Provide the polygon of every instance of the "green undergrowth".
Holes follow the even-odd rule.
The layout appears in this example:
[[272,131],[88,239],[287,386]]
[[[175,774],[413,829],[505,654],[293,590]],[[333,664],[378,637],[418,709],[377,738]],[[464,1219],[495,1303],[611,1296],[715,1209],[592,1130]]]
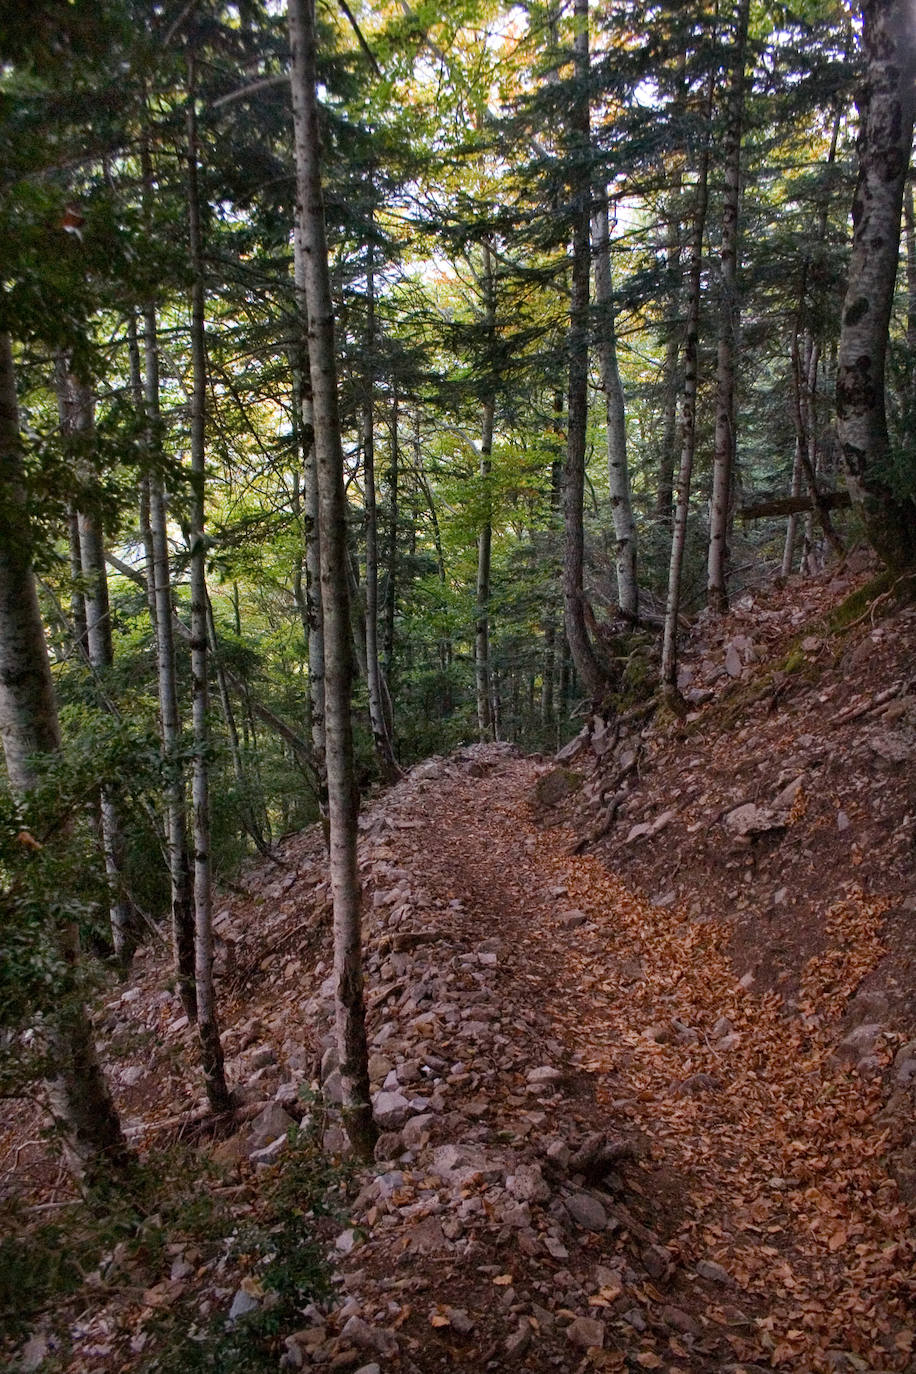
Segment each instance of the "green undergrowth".
[[227,1272],[222,1286],[236,1289],[241,1281],[258,1302],[257,1308],[231,1321],[225,1310],[201,1320],[193,1299],[175,1308],[148,1326],[151,1353],[135,1367],[144,1374],[257,1374],[276,1367],[283,1350],[283,1338],[303,1325],[305,1307],[329,1297],[331,1276],[317,1230],[320,1218],[339,1214],[345,1174],[323,1154],[318,1130],[291,1132],[291,1145],[278,1168],[263,1188],[251,1213],[234,1220],[224,1239],[218,1266]]
[[[127,1186],[87,1196],[55,1211],[53,1221],[21,1204],[6,1203],[0,1211],[0,1367],[37,1328],[51,1337],[51,1349],[41,1368],[47,1374],[67,1368],[70,1352],[69,1330],[75,1318],[105,1306],[136,1302],[138,1294],[168,1280],[175,1255],[186,1255],[194,1273],[175,1303],[146,1322],[141,1350],[132,1355],[130,1367],[146,1374],[250,1374],[277,1366],[284,1335],[303,1325],[302,1309],[329,1293],[330,1276],[318,1234],[319,1219],[339,1212],[347,1176],[322,1152],[320,1127],[294,1131],[280,1163],[240,1207],[238,1196],[220,1194],[221,1174],[206,1155],[185,1144],[160,1151],[133,1170]],[[200,1316],[201,1285],[236,1291],[243,1278],[259,1296],[259,1308],[230,1324],[225,1301],[218,1315]]]

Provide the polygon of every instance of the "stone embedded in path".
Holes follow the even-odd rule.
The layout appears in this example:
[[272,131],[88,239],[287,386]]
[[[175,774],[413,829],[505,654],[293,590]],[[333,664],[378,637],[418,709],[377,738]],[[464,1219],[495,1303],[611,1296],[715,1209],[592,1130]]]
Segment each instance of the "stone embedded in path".
[[540,1167],[536,1164],[521,1164],[516,1167],[514,1174],[507,1177],[506,1182],[507,1191],[519,1201],[539,1203],[547,1201],[550,1196],[550,1190],[543,1177]]
[[872,1022],[857,1027],[841,1040],[835,1051],[835,1057],[843,1062],[856,1063],[873,1052],[883,1032],[884,1028],[881,1024]]
[[357,1315],[352,1315],[347,1321],[341,1331],[341,1336],[357,1347],[374,1350],[384,1356],[395,1356],[398,1348],[397,1340],[391,1332],[383,1328],[373,1326]]
[[554,1086],[560,1083],[564,1076],[561,1071],[551,1066],[546,1065],[533,1068],[526,1075],[526,1083],[532,1087],[543,1087]]
[[246,1315],[257,1310],[260,1306],[259,1299],[247,1291],[244,1287],[240,1287],[235,1294],[229,1312],[229,1321],[234,1322],[241,1316]]
[[695,1269],[697,1274],[708,1281],[723,1284],[731,1283],[731,1277],[724,1267],[713,1261],[703,1259],[697,1262]]
[[607,1212],[599,1200],[589,1193],[581,1192],[564,1198],[564,1204],[568,1213],[577,1224],[585,1229],[598,1232],[606,1229],[608,1222]]
[[567,1327],[566,1334],[571,1343],[583,1348],[603,1348],[605,1340],[605,1326],[603,1322],[588,1317],[578,1317]]
[[916,1041],[910,1041],[899,1049],[894,1060],[894,1080],[898,1085],[903,1086],[916,1082]]
[[681,1334],[697,1336],[701,1334],[702,1329],[699,1323],[691,1316],[683,1310],[671,1305],[664,1305],[660,1311],[660,1316],[665,1325]]

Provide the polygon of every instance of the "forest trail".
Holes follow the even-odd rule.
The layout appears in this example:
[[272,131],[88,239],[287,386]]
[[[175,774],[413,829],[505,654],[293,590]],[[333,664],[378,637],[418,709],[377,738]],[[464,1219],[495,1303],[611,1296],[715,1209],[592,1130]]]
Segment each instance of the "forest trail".
[[[881,1120],[882,1093],[831,1057],[837,1034],[815,1024],[814,1006],[840,1008],[879,953],[880,903],[848,901],[834,913],[832,947],[804,970],[802,1008],[789,1017],[775,993],[760,997],[739,982],[727,956],[728,929],[711,910],[700,921],[634,896],[593,858],[571,856],[569,831],[539,827],[531,805],[539,765],[479,745],[457,762],[421,765],[368,822],[377,860],[395,864],[423,917],[423,943],[375,983],[370,1031],[378,1036],[378,1009],[397,996],[413,1012],[417,989],[445,991],[457,1014],[437,1043],[443,1087],[435,1113],[406,1128],[417,1157],[395,1182],[399,1208],[389,1208],[371,1188],[360,1224],[388,1218],[353,1255],[354,1267],[377,1276],[397,1270],[424,1283],[427,1296],[399,1325],[415,1368],[712,1369],[911,1370],[912,1250],[905,1241],[907,1217],[881,1161],[888,1134]],[[482,1190],[488,1226],[449,1233],[411,1238],[417,1220],[449,1214],[448,1175],[434,1142],[483,1150],[484,1159],[469,1157],[457,1198]],[[398,1023],[383,1047],[396,1054],[432,1029],[421,1011],[418,1029]],[[511,1146],[502,1181],[498,1182],[499,1143]],[[454,1268],[447,1251],[464,1240],[466,1257]],[[443,1002],[433,997],[429,1011],[441,1020]]]
[[[862,1025],[853,1063],[833,1052],[848,1041],[848,999],[881,957],[883,903],[848,892],[829,916],[820,950],[798,969],[801,994],[791,1003],[739,976],[727,952],[733,931],[716,890],[686,892],[688,904],[640,897],[596,857],[573,853],[581,834],[554,821],[538,802],[538,782],[553,766],[498,745],[475,745],[421,764],[366,808],[360,822],[370,1066],[375,1114],[383,1131],[372,1170],[334,1173],[328,1195],[310,1220],[334,1269],[336,1291],[330,1302],[295,1300],[277,1329],[264,1253],[236,1242],[237,1229],[271,1217],[271,1190],[295,1189],[316,1142],[336,1168],[346,1143],[337,1120],[326,867],[318,828],[286,839],[273,863],[256,863],[217,915],[227,1073],[245,1105],[217,1142],[185,1070],[195,1051],[163,953],[140,958],[131,984],[99,1012],[105,1059],[131,1139],[157,1168],[168,1145],[197,1140],[197,1168],[218,1170],[205,1186],[229,1213],[224,1234],[165,1229],[160,1246],[117,1247],[36,1346],[68,1353],[48,1368],[82,1374],[233,1368],[347,1370],[369,1374],[511,1374],[520,1370],[844,1374],[913,1371],[914,1264],[911,1218],[889,1173],[887,1072],[899,1037]],[[5,1137],[15,1166],[4,1181],[43,1206],[62,1206],[35,1118],[22,1114]],[[231,1342],[238,1312],[260,1317],[269,1341],[252,1363],[202,1363],[195,1342],[214,1316]],[[291,1146],[290,1128],[301,1119],[305,1154]]]

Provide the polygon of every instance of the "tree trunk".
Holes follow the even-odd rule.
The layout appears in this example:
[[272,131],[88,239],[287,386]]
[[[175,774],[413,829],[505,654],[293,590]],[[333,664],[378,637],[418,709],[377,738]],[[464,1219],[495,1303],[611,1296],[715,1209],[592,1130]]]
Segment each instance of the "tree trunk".
[[[38,782],[34,759],[60,750],[57,710],[32,565],[32,537],[24,489],[14,365],[9,334],[0,334],[0,732],[11,789],[26,796]],[[97,1058],[90,1021],[76,987],[48,1019],[49,1051],[56,1075],[47,1085],[48,1102],[74,1176],[91,1184],[130,1159],[117,1114]],[[76,922],[69,922],[54,932],[60,954],[76,980],[79,952]]]
[[389,686],[394,682],[395,625],[397,602],[397,555],[399,479],[400,454],[398,429],[399,425],[399,398],[395,388],[392,400],[392,413],[390,431],[389,508],[386,580],[385,584],[383,649],[385,664],[385,675]]
[[[86,448],[94,443],[94,407],[91,389],[71,372],[66,359],[59,355],[55,367],[60,425],[66,448],[70,450],[74,465],[84,484],[77,513],[78,550],[81,579],[86,652],[91,670],[101,680],[113,665],[113,642],[101,513],[90,491],[92,478],[88,469]],[[109,892],[109,919],[115,959],[123,970],[129,967],[138,942],[137,919],[123,886],[124,846],[119,808],[110,788],[103,785],[99,793],[101,841]]]
[[589,171],[590,138],[588,0],[574,0],[574,60],[577,91],[570,117],[567,154],[575,169],[573,187],[572,283],[568,337],[569,369],[567,443],[563,487],[565,542],[564,565],[564,620],[567,638],[578,675],[587,693],[594,699],[601,697],[607,681],[594,650],[586,624],[584,582],[584,540],[583,517],[588,396],[588,368],[591,182]]
[[723,615],[728,609],[727,575],[728,547],[736,441],[735,424],[735,361],[738,342],[739,306],[737,283],[737,258],[741,175],[740,170],[745,82],[745,56],[750,0],[739,0],[735,22],[734,57],[727,103],[723,153],[725,178],[720,252],[720,292],[717,367],[715,445],[707,572],[707,604],[712,615]]
[[491,485],[492,456],[495,416],[495,390],[494,359],[496,314],[494,277],[490,245],[485,242],[481,244],[482,258],[482,275],[481,280],[486,357],[484,363],[489,379],[487,393],[484,398],[478,470],[483,508],[478,532],[477,549],[474,656],[478,732],[481,742],[494,738],[494,724],[491,706],[490,621],[490,606],[492,547],[492,508]]
[[356,1154],[370,1160],[377,1134],[371,1108],[361,949],[361,896],[356,853],[358,800],[354,766],[350,695],[352,674],[347,576],[346,503],[338,403],[333,314],[329,277],[320,166],[314,19],[310,0],[289,0],[288,14],[292,63],[292,87],[297,183],[297,212],[304,258],[304,282],[309,324],[308,345],[313,401],[319,499],[319,527],[326,664],[325,692],[327,769],[329,802],[329,862],[333,904],[336,993],[336,1026],[345,1126]]
[[489,507],[491,462],[495,409],[494,398],[488,397],[484,405],[480,450],[479,469],[485,509],[478,535],[476,593],[475,646],[475,673],[478,731],[481,741],[493,739],[493,724],[490,701],[490,622],[489,615],[492,536],[492,525]]
[[684,377],[680,421],[681,450],[670,558],[661,665],[662,688],[669,694],[677,693],[677,638],[682,573],[689,511],[690,492],[696,440],[696,404],[698,381],[698,353],[703,247],[708,199],[709,140],[714,91],[714,74],[710,73],[707,89],[704,138],[697,178],[684,345]]
[[916,63],[916,16],[911,0],[861,0],[866,73],[860,104],[859,171],[852,210],[853,242],[847,290],[842,314],[837,381],[838,434],[852,500],[862,508],[868,535],[877,552],[892,569],[910,569],[916,561],[916,522],[912,470],[907,475],[909,489],[902,495],[895,489],[885,407],[885,366],[890,318],[897,272],[902,204],[913,134]]
[[[365,639],[366,667],[370,721],[378,765],[384,782],[394,782],[401,774],[393,750],[385,709],[385,700],[378,640],[379,587],[378,576],[378,538],[375,459],[374,390],[375,385],[376,347],[374,245],[372,240],[374,218],[370,213],[369,234],[367,243],[366,348],[366,369],[363,380],[362,421],[366,527]],[[370,185],[370,195],[375,193]]]
[[161,478],[156,471],[160,440],[159,361],[155,306],[149,303],[144,311],[144,395],[152,469],[149,481],[152,551],[152,589],[156,610],[154,621],[156,638],[157,682],[161,739],[165,766],[165,792],[167,844],[170,884],[171,929],[179,992],[185,1012],[193,1021],[197,1014],[194,980],[194,917],[185,802],[184,772],[180,757],[181,735],[173,626],[174,610],[169,557],[166,498]]
[[[781,574],[783,578],[789,578],[792,570],[797,532],[798,514],[793,510],[788,519],[781,568]],[[793,500],[797,500],[801,493],[801,476],[802,472],[801,455],[801,439],[797,434],[793,465],[791,493]]]
[[293,233],[295,292],[300,332],[296,345],[295,383],[297,391],[297,419],[300,436],[303,467],[304,536],[305,540],[305,595],[309,681],[309,724],[319,778],[319,805],[323,815],[326,810],[325,747],[325,674],[321,587],[320,547],[318,535],[318,491],[314,436],[314,422],[307,342],[307,303],[305,295],[305,262],[300,225],[296,222]]
[[210,837],[208,689],[208,597],[206,583],[205,500],[207,361],[205,329],[205,295],[199,194],[194,56],[189,58],[187,118],[188,205],[190,263],[193,276],[191,295],[191,337],[192,383],[190,433],[192,501],[190,517],[191,640],[192,714],[194,750],[192,785],[194,851],[195,973],[198,1036],[206,1094],[213,1113],[228,1112],[231,1103],[225,1077],[213,977],[212,896]]
[[607,194],[603,192],[592,221],[595,258],[595,287],[598,316],[596,345],[605,395],[609,488],[615,537],[615,556],[619,605],[624,614],[635,620],[638,616],[637,555],[637,531],[632,506],[627,451],[625,403],[617,356]]

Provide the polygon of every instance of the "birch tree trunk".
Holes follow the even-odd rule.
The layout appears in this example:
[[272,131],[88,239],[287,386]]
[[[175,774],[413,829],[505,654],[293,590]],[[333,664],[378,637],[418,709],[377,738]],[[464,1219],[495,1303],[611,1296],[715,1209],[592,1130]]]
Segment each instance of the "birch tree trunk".
[[727,575],[728,539],[731,517],[732,478],[736,445],[735,360],[738,341],[739,307],[737,284],[737,259],[740,197],[740,170],[745,82],[745,56],[750,0],[739,0],[735,22],[734,56],[727,102],[724,147],[725,176],[720,253],[720,292],[716,400],[715,444],[707,572],[707,603],[712,615],[723,615],[728,609]]
[[323,815],[327,807],[325,765],[325,680],[323,625],[321,598],[320,544],[318,534],[318,500],[317,467],[314,442],[314,421],[307,341],[308,317],[305,290],[305,257],[302,245],[301,227],[297,219],[293,229],[294,274],[299,336],[295,343],[296,360],[294,381],[297,389],[297,418],[301,441],[305,551],[305,602],[307,626],[309,701],[309,724],[319,778],[319,805]]
[[397,553],[400,451],[399,440],[399,398],[395,387],[393,395],[390,434],[389,513],[387,548],[387,563],[384,600],[385,604],[383,643],[386,679],[389,685],[393,684],[394,665],[395,624],[397,603]]
[[192,721],[194,746],[192,785],[194,851],[195,979],[198,1036],[207,1098],[214,1113],[228,1112],[231,1104],[224,1071],[213,976],[212,897],[210,837],[208,690],[208,599],[206,583],[205,494],[207,373],[203,263],[199,194],[194,57],[189,58],[187,118],[188,205],[190,260],[193,277],[191,296],[191,333],[192,383],[190,433],[192,498],[190,528]]
[[693,234],[688,284],[684,348],[684,374],[680,427],[681,449],[671,547],[660,675],[663,689],[669,697],[677,693],[677,637],[683,562],[686,541],[690,494],[696,437],[696,402],[698,383],[698,350],[703,248],[708,200],[709,138],[714,91],[714,75],[710,74],[707,88],[705,133],[696,183]]
[[[370,721],[378,764],[384,781],[392,782],[401,775],[394,753],[385,708],[385,699],[378,640],[379,587],[378,574],[378,536],[375,461],[375,432],[374,397],[376,358],[375,282],[373,230],[374,218],[370,213],[369,234],[367,245],[367,285],[366,370],[363,383],[362,422],[366,526],[366,611],[365,620],[366,668]],[[370,185],[370,195],[375,193]]]
[[598,355],[606,407],[606,436],[608,459],[609,489],[615,537],[615,556],[619,606],[624,615],[634,620],[638,617],[637,552],[637,531],[632,506],[627,454],[625,402],[617,356],[607,194],[603,192],[591,222],[595,257],[595,290],[598,313],[596,349]]
[[[85,486],[76,518],[86,654],[93,673],[100,679],[114,666],[110,609],[101,515],[89,493],[90,479],[87,467],[87,446],[92,446],[94,435],[94,407],[91,389],[71,372],[66,359],[59,355],[55,365],[59,415],[62,435]],[[101,841],[109,893],[109,919],[115,958],[122,969],[128,969],[136,948],[138,932],[135,914],[125,890],[123,877],[124,847],[119,808],[110,788],[102,785],[99,792]]]
[[[57,710],[32,565],[32,534],[25,500],[14,365],[9,334],[0,333],[0,732],[10,786],[25,797],[37,784],[36,758],[59,751],[60,741]],[[68,1163],[75,1176],[89,1184],[126,1165],[130,1158],[117,1114],[96,1054],[91,1023],[78,993],[78,928],[74,920],[54,931],[59,950],[76,986],[48,1019],[49,1051],[56,1075],[47,1084],[48,1105],[63,1142]]]
[[152,546],[152,591],[156,610],[155,623],[159,720],[166,775],[165,792],[167,843],[170,884],[171,930],[179,993],[186,1014],[193,1021],[197,1016],[194,969],[194,911],[189,859],[184,774],[180,758],[181,724],[178,701],[174,631],[174,610],[168,542],[167,502],[162,480],[155,468],[159,449],[160,413],[159,354],[155,305],[149,304],[144,309],[144,394],[150,454],[153,460],[149,481],[150,527]]
[[583,502],[584,498],[588,392],[588,363],[590,262],[591,181],[589,169],[590,153],[588,0],[574,0],[574,65],[577,90],[570,118],[567,153],[574,169],[571,303],[568,335],[569,369],[567,441],[563,486],[565,544],[563,589],[566,636],[580,681],[590,698],[600,698],[606,685],[606,676],[598,660],[588,633],[585,610]]
[[[494,738],[494,724],[491,698],[490,613],[492,547],[492,500],[491,489],[492,453],[495,418],[495,379],[491,377],[484,400],[478,465],[483,507],[477,542],[476,601],[474,655],[478,734],[482,742]],[[481,244],[482,258],[481,282],[487,355],[485,366],[489,373],[494,366],[495,328],[496,317],[494,280],[491,248],[487,242]]]
[[309,321],[308,346],[313,399],[319,498],[319,527],[326,664],[325,692],[327,769],[329,805],[329,863],[333,903],[337,1038],[345,1126],[356,1155],[370,1159],[377,1134],[370,1099],[361,945],[361,896],[356,853],[358,798],[354,767],[350,695],[352,678],[347,573],[346,503],[338,403],[333,316],[329,278],[320,165],[314,18],[310,0],[288,0],[288,16],[292,62],[292,89],[297,180],[297,209],[304,259],[304,282]]
[[885,408],[885,367],[889,324],[897,273],[902,203],[913,135],[916,59],[916,13],[910,0],[862,0],[863,42],[866,64],[864,87],[860,99],[859,170],[852,210],[853,242],[847,290],[842,315],[836,392],[838,433],[851,499],[862,509],[868,534],[875,549],[892,569],[910,569],[916,561],[916,509],[911,462],[908,494],[901,496],[895,491]]

